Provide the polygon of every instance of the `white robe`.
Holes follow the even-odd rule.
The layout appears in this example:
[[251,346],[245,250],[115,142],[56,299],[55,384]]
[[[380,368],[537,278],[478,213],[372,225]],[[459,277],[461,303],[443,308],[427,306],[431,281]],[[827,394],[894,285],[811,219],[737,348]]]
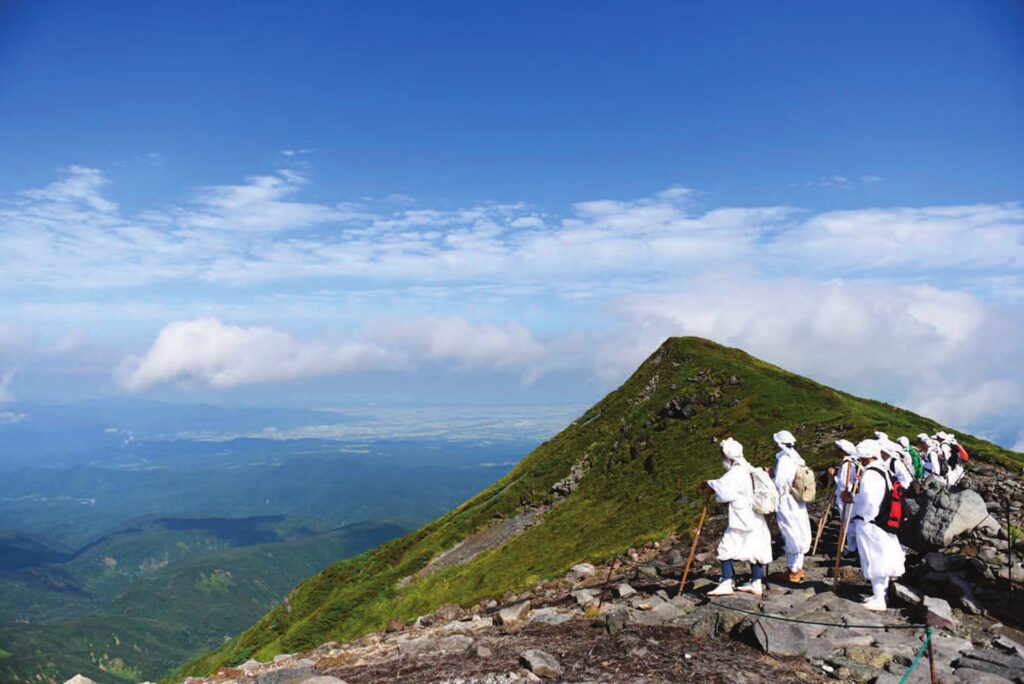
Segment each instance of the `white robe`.
[[809,551],[812,539],[810,523],[806,504],[796,500],[790,491],[798,467],[806,464],[795,450],[784,451],[776,454],[777,462],[773,480],[779,493],[779,506],[776,514],[779,527],[784,539],[784,547],[786,555],[805,554]]
[[771,538],[769,528],[763,515],[756,513],[752,507],[753,486],[750,473],[751,466],[745,459],[739,459],[721,478],[708,483],[714,491],[718,502],[728,504],[728,526],[718,547],[717,556],[719,561],[730,560],[764,564],[772,562]]
[[914,478],[912,472],[907,467],[903,461],[896,457],[893,457],[886,463],[889,467],[889,472],[894,475],[896,480],[906,489],[910,486]]
[[898,577],[904,574],[905,555],[896,535],[886,531],[872,522],[877,515],[885,495],[887,484],[886,476],[883,470],[886,465],[877,461],[866,468],[861,478],[860,488],[854,499],[853,508],[854,521],[852,527],[856,535],[863,575],[867,580],[879,580]]
[[941,453],[939,446],[934,443],[929,443],[928,447],[923,457],[926,474],[931,474],[941,478],[940,474],[941,470],[939,460]]

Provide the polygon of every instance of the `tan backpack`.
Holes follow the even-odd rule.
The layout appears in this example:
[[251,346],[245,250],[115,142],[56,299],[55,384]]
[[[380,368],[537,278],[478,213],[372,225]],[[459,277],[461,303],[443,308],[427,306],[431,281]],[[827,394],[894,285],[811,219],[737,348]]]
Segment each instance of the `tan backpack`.
[[797,467],[795,476],[790,488],[790,493],[798,502],[805,503],[810,503],[814,501],[816,497],[816,481],[814,473],[810,468],[805,465]]

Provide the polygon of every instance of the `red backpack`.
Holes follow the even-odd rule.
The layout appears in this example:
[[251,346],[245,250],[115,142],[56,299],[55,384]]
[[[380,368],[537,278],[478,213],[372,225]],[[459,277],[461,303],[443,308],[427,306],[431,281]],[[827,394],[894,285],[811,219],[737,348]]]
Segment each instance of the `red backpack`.
[[864,472],[871,471],[877,472],[885,479],[886,487],[886,493],[880,505],[878,515],[871,521],[889,533],[899,533],[903,516],[902,501],[905,490],[901,483],[892,479],[885,471],[877,468],[869,468]]

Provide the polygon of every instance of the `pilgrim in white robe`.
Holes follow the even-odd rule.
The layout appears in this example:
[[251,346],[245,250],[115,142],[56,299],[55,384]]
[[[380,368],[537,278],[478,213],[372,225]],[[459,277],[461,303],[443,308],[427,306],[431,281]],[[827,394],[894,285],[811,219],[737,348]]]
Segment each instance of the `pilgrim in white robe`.
[[752,509],[753,486],[750,473],[751,465],[744,459],[740,458],[734,461],[729,470],[721,478],[707,482],[714,492],[718,502],[728,504],[728,525],[717,550],[718,561],[739,561],[760,564],[766,564],[772,562],[771,537],[769,527],[763,516]]
[[776,456],[777,462],[773,480],[779,493],[779,504],[776,515],[784,541],[784,548],[789,569],[795,571],[803,568],[804,556],[810,549],[812,539],[811,528],[806,504],[796,500],[790,490],[799,466],[805,465],[804,460],[794,448],[783,448]]

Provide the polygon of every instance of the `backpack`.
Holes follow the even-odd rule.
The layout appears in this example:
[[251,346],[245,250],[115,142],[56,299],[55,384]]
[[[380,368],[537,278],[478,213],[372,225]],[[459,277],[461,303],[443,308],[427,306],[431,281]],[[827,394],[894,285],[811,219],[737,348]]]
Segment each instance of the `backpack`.
[[798,466],[792,483],[790,487],[790,493],[799,503],[810,503],[814,501],[816,497],[816,480],[813,471],[806,466]]
[[869,468],[865,470],[878,472],[886,481],[886,492],[880,505],[878,514],[871,522],[887,532],[898,534],[900,530],[903,513],[902,502],[905,490],[901,483],[890,478],[886,472],[877,468]]
[[954,469],[964,464],[969,458],[965,449],[958,444],[950,444],[949,446],[951,454],[949,460],[949,468]]
[[752,505],[754,512],[764,515],[774,513],[778,510],[779,498],[778,491],[771,477],[764,469],[751,466],[750,473],[753,488]]
[[945,478],[949,471],[949,464],[944,453],[940,447],[934,447],[938,450],[937,459],[939,466],[939,472],[937,473],[940,477]]
[[913,468],[914,479],[922,479],[925,475],[924,463],[920,453],[914,446],[909,447],[909,452],[911,456]]

